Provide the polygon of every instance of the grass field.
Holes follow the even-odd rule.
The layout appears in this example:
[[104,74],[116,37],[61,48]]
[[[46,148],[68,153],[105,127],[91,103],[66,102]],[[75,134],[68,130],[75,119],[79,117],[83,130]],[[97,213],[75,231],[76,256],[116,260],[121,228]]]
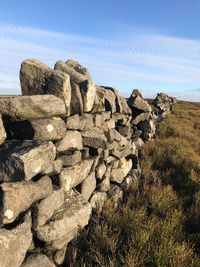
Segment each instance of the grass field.
[[195,103],[179,102],[176,106],[176,108],[159,127],[155,141],[145,145],[141,152],[141,166],[143,171],[141,181],[134,184],[125,197],[124,204],[117,210],[113,210],[111,203],[106,203],[107,206],[102,214],[94,216],[90,225],[82,234],[76,244],[78,248],[74,246],[69,247],[68,252],[68,266],[101,267],[119,267],[123,266],[132,267],[177,267],[200,266],[200,103]]

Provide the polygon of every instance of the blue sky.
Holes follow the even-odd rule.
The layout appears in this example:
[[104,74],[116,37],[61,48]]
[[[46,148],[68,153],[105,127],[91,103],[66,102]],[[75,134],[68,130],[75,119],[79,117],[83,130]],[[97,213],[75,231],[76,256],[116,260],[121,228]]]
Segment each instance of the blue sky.
[[165,92],[180,99],[195,101],[200,101],[200,0],[150,0],[114,0],[100,1],[90,0],[62,1],[43,0],[26,1],[20,0],[4,1],[0,0],[0,94],[9,94],[13,93],[20,94],[19,71],[21,61],[28,58],[37,58],[52,67],[57,60],[65,60],[72,58],[87,66],[97,84],[113,86],[118,89],[121,95],[129,96],[133,88],[140,88],[145,97],[154,97],[157,92]]

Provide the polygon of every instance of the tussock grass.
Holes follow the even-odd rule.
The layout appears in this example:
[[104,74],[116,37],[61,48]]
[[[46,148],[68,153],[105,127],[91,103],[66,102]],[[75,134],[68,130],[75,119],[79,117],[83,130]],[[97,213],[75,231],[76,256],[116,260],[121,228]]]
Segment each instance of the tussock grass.
[[145,145],[141,152],[141,166],[143,171],[142,178],[138,187],[130,188],[125,197],[123,205],[116,210],[113,210],[111,203],[107,202],[106,207],[101,215],[96,214],[93,218],[89,228],[82,233],[77,241],[76,246],[69,247],[68,266],[93,267],[93,266],[102,267],[176,267],[200,266],[200,104],[179,102],[176,108],[159,127],[155,141]]

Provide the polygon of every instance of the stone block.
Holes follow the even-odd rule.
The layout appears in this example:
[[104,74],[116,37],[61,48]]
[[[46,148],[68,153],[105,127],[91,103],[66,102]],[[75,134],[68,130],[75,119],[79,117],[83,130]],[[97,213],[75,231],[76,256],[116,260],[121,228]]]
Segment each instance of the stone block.
[[49,168],[52,164],[55,158],[56,154],[56,149],[52,142],[40,141],[22,141],[24,142],[16,141],[12,141],[4,144],[0,149],[0,181],[9,182],[14,182],[24,180],[29,180],[33,177]]
[[20,213],[25,211],[35,202],[48,196],[52,191],[52,184],[51,179],[47,176],[43,176],[38,182],[34,182],[30,181],[26,182],[4,183],[0,185],[0,188],[2,196],[2,206],[0,212],[1,223],[6,224],[13,222],[17,217]]
[[66,113],[66,109],[65,104],[63,100],[53,95],[35,95],[31,96],[20,96],[0,98],[0,113],[5,116],[6,116],[15,120],[21,120],[30,119],[45,118],[58,116],[67,114]]

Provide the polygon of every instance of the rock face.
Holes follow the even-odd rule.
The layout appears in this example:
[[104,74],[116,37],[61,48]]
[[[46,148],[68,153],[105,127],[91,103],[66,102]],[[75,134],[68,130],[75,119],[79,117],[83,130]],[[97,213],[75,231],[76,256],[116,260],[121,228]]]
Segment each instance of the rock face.
[[14,182],[22,180],[29,180],[33,177],[49,168],[55,159],[56,151],[55,147],[52,142],[32,141],[26,141],[22,142],[13,142],[6,144],[0,150],[0,181],[10,182]]
[[3,98],[0,99],[0,113],[5,116],[7,116],[15,120],[19,120],[35,118],[46,118],[54,116],[65,115],[66,113],[66,108],[63,100],[52,95],[35,95],[33,96],[22,96]]
[[22,62],[20,72],[21,87],[23,96],[7,97],[0,97],[0,261],[0,267],[42,267],[65,266],[64,260],[68,251],[68,243],[73,241],[70,245],[74,244],[82,228],[88,224],[93,211],[100,212],[106,207],[105,203],[108,199],[115,209],[120,208],[127,190],[131,187],[138,189],[141,172],[139,161],[139,151],[144,144],[154,139],[156,132],[156,125],[174,107],[175,99],[159,93],[153,104],[149,105],[138,90],[134,90],[128,100],[120,96],[115,88],[106,86],[96,86],[87,68],[86,68],[74,60],[58,61],[53,69],[36,59],[29,59]]
[[32,240],[31,225],[31,216],[29,212],[22,223],[12,230],[0,229],[0,266],[5,267],[20,267],[25,257],[27,251],[30,245]]

